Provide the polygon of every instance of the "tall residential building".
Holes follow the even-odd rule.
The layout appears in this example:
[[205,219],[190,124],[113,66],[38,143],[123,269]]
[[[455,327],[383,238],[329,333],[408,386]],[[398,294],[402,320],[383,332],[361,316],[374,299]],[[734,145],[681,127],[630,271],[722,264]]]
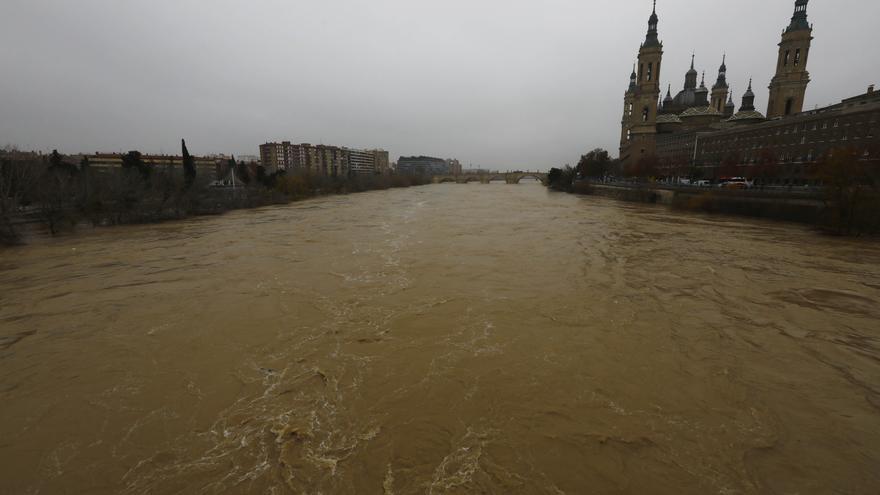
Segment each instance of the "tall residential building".
[[291,167],[292,161],[292,145],[288,140],[281,143],[272,142],[260,145],[260,162],[265,168],[273,172],[279,170],[286,170]]
[[383,150],[361,150],[335,146],[323,145],[313,145],[308,143],[292,144],[288,140],[280,143],[272,142],[260,145],[260,155],[262,164],[271,171],[283,170],[290,171],[303,171],[319,175],[339,177],[343,177],[355,174],[368,174],[385,173],[388,168],[388,152]]
[[381,149],[371,150],[374,154],[375,160],[375,173],[381,175],[386,175],[390,173],[390,161],[389,152]]
[[386,175],[390,172],[389,157],[389,152],[381,149],[362,150],[352,149],[346,149],[349,151],[351,167],[353,173],[361,174]]

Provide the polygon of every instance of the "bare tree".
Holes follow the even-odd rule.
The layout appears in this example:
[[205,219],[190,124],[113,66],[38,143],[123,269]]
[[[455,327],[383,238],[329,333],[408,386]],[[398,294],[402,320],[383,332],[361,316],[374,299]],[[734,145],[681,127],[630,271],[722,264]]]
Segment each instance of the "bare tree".
[[[12,244],[19,241],[19,233],[15,227],[15,217],[18,216],[25,200],[32,192],[36,180],[38,164],[26,161],[15,161],[9,158],[1,158],[0,163],[0,244]],[[7,150],[11,147],[7,146]]]

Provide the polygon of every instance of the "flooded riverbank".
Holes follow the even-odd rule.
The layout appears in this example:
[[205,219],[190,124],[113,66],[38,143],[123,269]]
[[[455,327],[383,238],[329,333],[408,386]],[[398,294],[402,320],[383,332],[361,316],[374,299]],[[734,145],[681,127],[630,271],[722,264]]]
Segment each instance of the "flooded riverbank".
[[880,245],[825,237],[798,226],[680,213],[658,207],[554,193],[537,186],[447,184],[335,197],[160,225],[121,227],[0,252],[0,493],[460,493],[775,494],[876,493],[880,477]]

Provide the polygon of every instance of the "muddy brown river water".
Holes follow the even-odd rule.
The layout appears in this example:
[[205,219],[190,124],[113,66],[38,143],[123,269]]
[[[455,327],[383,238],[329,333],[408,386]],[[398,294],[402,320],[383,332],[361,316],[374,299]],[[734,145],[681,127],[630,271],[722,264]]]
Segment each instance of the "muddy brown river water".
[[219,494],[223,493],[314,494],[880,494],[880,244],[826,237],[794,225],[672,212],[664,208],[552,193],[537,185],[455,185],[449,184],[328,198],[177,223],[98,230],[0,251],[0,494]]

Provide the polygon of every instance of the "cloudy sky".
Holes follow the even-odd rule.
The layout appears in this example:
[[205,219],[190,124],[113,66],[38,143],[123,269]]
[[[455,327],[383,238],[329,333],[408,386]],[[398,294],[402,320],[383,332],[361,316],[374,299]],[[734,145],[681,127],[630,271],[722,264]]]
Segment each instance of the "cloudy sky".
[[[259,143],[274,140],[385,148],[396,156],[418,154],[460,158],[463,163],[505,169],[542,169],[573,162],[586,150],[600,146],[616,152],[623,93],[652,8],[648,0],[1,0],[0,13],[0,146],[12,143],[24,149],[59,150],[66,153],[108,151],[176,152],[180,137],[185,137],[193,153],[257,154]],[[772,76],[780,34],[792,15],[794,0],[659,0],[660,36],[665,48],[663,81],[680,90],[692,51],[711,84],[725,50],[737,104],[750,76],[754,76],[759,110],[766,108],[766,86]],[[865,91],[869,83],[880,83],[880,65],[869,49],[876,48],[880,3],[875,0],[813,0],[808,8],[816,39],[808,66],[814,80],[807,92],[807,106],[824,105]]]

